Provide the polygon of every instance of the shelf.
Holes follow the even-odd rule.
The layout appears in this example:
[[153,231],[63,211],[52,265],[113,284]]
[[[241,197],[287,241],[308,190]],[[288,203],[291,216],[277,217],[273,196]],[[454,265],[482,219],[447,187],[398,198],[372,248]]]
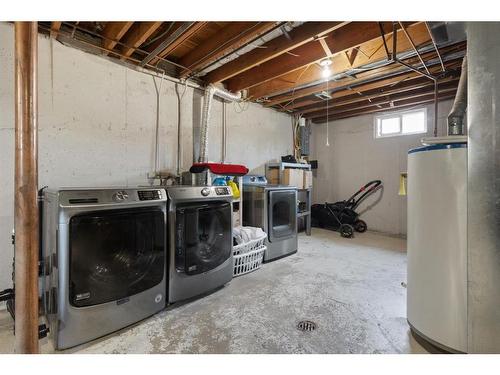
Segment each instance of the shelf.
[[282,168],[280,167],[286,168],[290,168],[301,169],[310,170],[311,168],[311,164],[293,163],[280,162],[276,162],[274,163],[267,163],[268,168]]

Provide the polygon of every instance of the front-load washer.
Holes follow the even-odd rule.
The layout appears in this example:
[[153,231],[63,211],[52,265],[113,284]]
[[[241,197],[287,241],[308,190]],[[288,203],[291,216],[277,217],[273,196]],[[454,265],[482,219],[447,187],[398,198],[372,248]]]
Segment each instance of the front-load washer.
[[180,185],[167,187],[168,201],[169,271],[168,299],[169,303],[187,299],[210,291],[222,286],[229,282],[233,276],[232,237],[232,192],[228,186],[187,186]]
[[135,323],[163,309],[166,304],[166,191],[161,188],[112,188],[108,189],[72,189],[48,190],[44,191],[43,214],[43,254],[46,273],[42,280],[45,310],[56,349],[64,349],[84,343]]

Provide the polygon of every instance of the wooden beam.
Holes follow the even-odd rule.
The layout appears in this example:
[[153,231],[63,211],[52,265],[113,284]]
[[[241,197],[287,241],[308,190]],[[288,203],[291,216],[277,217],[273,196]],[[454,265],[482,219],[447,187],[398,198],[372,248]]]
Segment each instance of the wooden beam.
[[[379,62],[386,61],[387,57],[383,45],[383,39],[379,36],[374,39],[368,41],[343,52],[335,55],[330,58],[332,62],[330,69],[333,75],[339,74],[352,69]],[[299,86],[308,85],[320,81],[324,81],[321,70],[317,64],[312,64],[305,74],[302,74],[302,70],[298,69],[254,86],[248,89],[248,96],[252,98],[260,98],[278,94],[291,90]],[[426,27],[424,23],[418,23],[409,27],[416,42],[420,45],[431,44],[431,40]],[[397,49],[398,53],[412,51],[412,46],[406,38],[400,37],[398,40]],[[387,39],[392,39],[392,34],[388,34]],[[403,33],[399,29],[398,34]]]
[[[125,34],[131,27],[134,22],[128,21],[122,22],[107,22],[102,33],[103,37],[102,46],[106,49],[112,50]],[[103,53],[107,55],[107,51]]]
[[210,64],[249,42],[255,39],[259,36],[269,31],[276,26],[277,22],[231,22],[230,24],[202,43],[199,47],[194,49],[179,60],[179,64],[188,68],[180,72],[180,77],[184,78],[192,71],[198,71]]
[[[364,81],[371,80],[379,75],[381,84],[375,83],[370,84],[375,87],[380,85],[393,83],[398,81],[398,74],[402,78],[408,77],[409,78],[417,76],[414,72],[408,72],[393,64],[387,67],[374,69],[360,74],[354,79],[345,79],[337,81],[333,81],[328,83],[328,89],[332,90],[348,86],[362,85]],[[295,100],[301,98],[311,95],[315,93],[325,91],[327,88],[326,82],[322,82],[303,88],[295,89],[290,93],[286,93],[274,96],[265,103],[265,106],[269,106],[280,105],[280,103],[291,103]],[[443,55],[448,55],[464,51],[466,47],[466,43],[459,43],[442,49]],[[455,67],[457,60],[447,62],[449,68]],[[423,55],[429,58],[437,55],[432,51]],[[395,78],[381,78],[385,75],[393,74]],[[412,59],[404,60],[411,63]],[[436,70],[430,70],[436,72]]]
[[[399,93],[387,96],[382,96],[369,101],[367,100],[363,103],[356,103],[346,104],[342,103],[339,105],[332,105],[329,109],[329,113],[333,115],[337,113],[359,110],[376,106],[384,105],[390,103],[395,103],[402,100],[424,97],[431,95],[434,95],[434,88],[432,84],[430,86],[408,92]],[[452,92],[455,92],[458,85],[458,81],[450,82],[440,85],[439,94],[444,94]],[[318,110],[305,114],[306,117],[311,118],[323,117],[326,113],[326,102],[324,107]]]
[[345,53],[348,59],[350,66],[353,67],[354,65],[355,60],[357,56],[359,50],[359,46],[358,48],[353,48],[350,53],[350,55],[348,51],[345,52]]
[[308,22],[288,32],[290,39],[285,35],[282,35],[269,41],[262,46],[264,48],[257,48],[252,50],[238,58],[229,62],[218,68],[208,73],[204,78],[207,83],[214,83],[224,81],[229,78],[253,68],[304,44],[313,40],[316,36],[321,36],[345,25],[345,22]]
[[[374,114],[380,112],[388,113],[396,111],[400,111],[406,109],[411,109],[412,107],[434,103],[434,94],[432,94],[432,99],[430,95],[424,98],[408,99],[391,107],[388,103],[380,107],[374,106],[361,111],[355,111],[339,113],[333,116],[328,116],[329,122],[339,120],[350,117],[353,117],[370,114]],[[454,98],[457,92],[450,92],[438,97],[438,101],[448,100]],[[324,117],[319,117],[310,120],[316,124],[325,123],[327,119],[325,115]]]
[[51,21],[50,37],[53,38],[57,38],[58,33],[62,24],[62,22],[60,21],[53,21],[52,23]]
[[[194,35],[209,23],[207,22],[191,22],[189,27],[184,30],[177,35],[174,40],[169,41],[164,47],[159,49],[162,50],[156,55],[160,57],[165,58],[181,45]],[[159,59],[154,57],[151,61],[151,64],[154,65]],[[183,26],[182,24],[178,30],[181,30]],[[172,35],[176,33],[177,30],[175,30]],[[187,24],[189,23],[184,23],[184,25]],[[155,52],[153,50],[153,55]]]
[[37,84],[38,46],[37,41],[38,35],[37,22],[15,22],[15,158],[14,215],[15,237],[15,347],[16,353],[38,353],[38,272],[39,242],[38,181],[38,148],[37,144],[38,108]]
[[[244,72],[226,82],[229,90],[236,91],[248,88],[275,78],[313,63],[317,63],[325,57],[325,52],[319,43],[307,43],[290,51],[295,56],[282,55]],[[337,54],[351,49],[369,41],[380,37],[380,28],[377,22],[353,22],[334,30],[324,38],[332,54]]]
[[324,38],[319,38],[318,40],[325,53],[325,57],[329,57],[333,54],[328,45],[325,41]]
[[[125,34],[123,44],[124,42],[125,46],[121,46],[121,52],[125,57],[129,57],[134,53],[135,49],[139,48],[155,31],[161,26],[162,22],[135,22],[128,32]],[[124,57],[121,58],[124,59]]]
[[[417,73],[412,71],[407,71],[401,70],[398,66],[394,66],[394,69],[387,72],[390,76],[383,78],[377,79],[378,73],[361,77],[357,79],[349,81],[345,80],[336,82],[329,82],[328,85],[325,83],[322,90],[318,91],[313,88],[307,88],[298,94],[300,95],[307,96],[308,95],[302,95],[309,91],[309,95],[318,92],[329,90],[337,90],[331,93],[332,99],[336,99],[352,95],[357,92],[361,92],[379,88],[388,85],[397,84],[400,82],[410,79],[420,78],[422,76]],[[448,62],[449,69],[458,68],[461,63],[461,59],[458,59]],[[284,105],[278,104],[282,109],[287,110],[289,105],[293,105],[293,100],[291,100]],[[435,65],[431,67],[431,72],[437,72],[438,67]],[[374,81],[366,82],[368,80],[372,80]]]
[[[334,101],[333,105],[337,106],[351,104],[360,103],[370,101],[374,103],[377,99],[386,97],[390,95],[411,92],[424,88],[428,90],[434,90],[434,83],[425,77],[419,77],[415,79],[404,81],[399,84],[385,88],[378,89],[376,93],[365,93],[360,91],[347,97]],[[303,114],[309,113],[324,109],[325,105],[325,100],[322,100],[322,102],[316,103],[300,108],[296,108],[295,112]],[[455,75],[446,78],[439,81],[439,86],[443,88],[455,85],[458,83],[459,75],[458,70]]]

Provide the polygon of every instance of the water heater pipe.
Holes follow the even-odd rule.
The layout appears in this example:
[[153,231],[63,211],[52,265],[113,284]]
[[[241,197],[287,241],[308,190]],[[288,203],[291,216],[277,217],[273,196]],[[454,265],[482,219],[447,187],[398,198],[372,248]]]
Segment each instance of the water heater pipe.
[[214,85],[209,85],[205,90],[200,131],[200,147],[199,162],[204,163],[208,162],[208,135],[210,115],[211,108],[214,95],[222,99],[233,102],[234,101],[241,101],[241,91],[235,94],[223,89],[215,87]]
[[462,64],[461,74],[454,102],[451,110],[448,116],[447,123],[448,121],[448,135],[452,136],[465,134],[463,122],[467,105],[467,56],[464,57]]

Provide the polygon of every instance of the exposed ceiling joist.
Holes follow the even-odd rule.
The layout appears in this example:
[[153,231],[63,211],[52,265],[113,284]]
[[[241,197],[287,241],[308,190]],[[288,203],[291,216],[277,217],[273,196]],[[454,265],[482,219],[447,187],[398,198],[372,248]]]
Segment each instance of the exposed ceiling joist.
[[58,33],[60,28],[61,28],[62,22],[60,21],[53,21],[52,23],[51,21],[51,25],[50,36],[53,38],[57,38]]
[[[415,77],[419,73],[410,72],[396,65],[392,65],[387,67],[373,69],[365,73],[359,75],[358,78],[347,81],[347,80],[332,81],[327,83],[323,82],[303,88],[295,90],[289,93],[277,95],[269,99],[264,106],[270,106],[279,105],[282,103],[292,103],[296,100],[328,89],[332,90],[341,88],[347,86],[361,85],[364,81],[371,80],[375,80],[379,77],[379,83],[370,84],[374,87],[385,84],[390,84],[398,81],[398,79],[390,78],[389,80],[385,77],[391,74],[411,77]],[[444,48],[440,51],[445,55],[451,55],[455,53],[460,53],[464,51],[466,47],[466,43],[460,43]],[[435,52],[430,52],[423,55],[431,59],[435,56]],[[446,62],[451,67],[457,64],[456,59]],[[406,60],[411,63],[415,58]],[[437,73],[435,69],[430,71]]]
[[182,78],[186,77],[191,71],[197,71],[216,61],[270,30],[276,26],[276,22],[234,22],[207,40],[201,45],[190,52],[179,60],[179,64],[188,68],[181,71],[179,76]]
[[[320,43],[306,43],[290,51],[295,55],[293,59],[290,56],[282,55],[244,72],[232,78],[227,81],[227,87],[232,91],[237,91],[251,87],[301,68],[307,65],[318,62],[325,57],[325,52]],[[336,29],[326,35],[324,39],[332,54],[337,54],[351,49],[359,45],[380,37],[380,28],[377,22],[352,22],[344,26]],[[388,28],[390,23],[386,23],[385,27]]]
[[[105,49],[112,50],[121,39],[126,33],[130,29],[134,22],[127,21],[125,22],[107,22],[102,33],[103,37],[103,46]],[[104,54],[108,54],[105,51]]]
[[121,52],[124,56],[129,57],[134,53],[135,49],[140,47],[157,29],[161,26],[162,22],[135,22],[134,24],[125,35],[123,44],[125,45],[121,47]]
[[183,22],[179,27],[174,30],[171,34],[166,36],[163,40],[161,40],[155,48],[141,61],[140,65],[143,66],[147,64],[152,60],[157,57],[160,53],[171,46],[175,42],[193,26],[196,22]]
[[[305,116],[322,116],[324,98],[329,96],[333,111],[343,111],[334,116],[353,116],[362,112],[389,109],[426,97],[433,85],[413,69],[424,64],[431,74],[439,79],[441,90],[454,90],[465,48],[465,42],[450,46],[437,45],[425,22],[305,22],[291,29],[285,22],[181,22],[177,21],[161,22],[42,22],[38,24],[41,31],[55,37],[58,33],[75,46],[98,54],[105,53],[151,69],[164,68],[175,77],[196,79],[198,83],[222,82],[231,90],[247,89],[248,99],[291,113],[301,113]],[[327,57],[332,63],[329,67],[332,74],[328,82],[324,81],[320,61]],[[397,65],[391,58],[395,50],[399,61]],[[322,92],[327,94],[323,97],[315,97]]]
[[[389,112],[398,111],[411,108],[417,106],[434,103],[434,94],[423,97],[403,100],[398,102],[388,103],[383,105],[375,106],[361,110],[349,111],[338,113],[328,117],[328,121],[333,121],[351,117],[382,112]],[[446,93],[438,97],[439,101],[453,99],[457,92],[453,92]],[[327,116],[311,119],[315,123],[323,123],[327,121]]]
[[[421,89],[430,90],[434,90],[434,83],[426,78],[416,78],[416,79],[405,81],[400,84],[386,90],[371,94],[353,94],[349,97],[344,98],[337,100],[330,100],[332,106],[348,105],[366,102],[367,101],[376,102],[379,98],[383,98],[391,95],[404,93],[405,94],[416,92]],[[326,100],[321,101],[295,110],[302,114],[310,113],[324,109],[326,105]],[[456,86],[459,78],[458,73],[453,76],[445,78],[439,81],[439,87],[442,88]]]
[[[380,35],[380,26],[376,23],[378,32],[376,38],[367,41],[335,55],[330,58],[332,62],[330,69],[333,75],[339,74],[352,69],[383,61],[387,61],[387,56],[383,47],[383,41]],[[301,86],[324,80],[321,69],[314,63],[309,70],[303,75],[300,69],[292,71],[280,76],[251,87],[248,90],[248,96],[254,98],[260,98],[283,93]],[[423,23],[417,23],[409,27],[412,33],[414,39],[419,45],[431,43],[427,29]],[[408,40],[403,38],[398,38],[397,50],[399,54],[413,50]],[[392,39],[392,34],[385,36],[388,40]],[[341,28],[336,32],[341,32]],[[403,32],[399,29],[398,33]]]
[[[371,107],[375,105],[381,105],[402,100],[417,98],[434,94],[434,86],[432,85],[422,88],[413,90],[410,92],[402,92],[390,95],[382,96],[375,98],[370,101],[366,100],[362,102],[347,104],[343,103],[332,105],[329,109],[329,113],[333,115],[339,113],[354,110],[359,110]],[[444,94],[456,91],[458,84],[458,80],[444,83],[439,85],[439,94]],[[322,108],[317,110],[303,115],[308,118],[316,118],[326,116],[326,102]]]
[[[323,91],[327,89],[334,89],[339,90],[330,94],[334,100],[336,99],[352,95],[357,92],[361,92],[382,87],[387,85],[396,84],[404,80],[420,78],[422,76],[415,72],[402,70],[397,67],[389,71],[390,76],[382,79],[364,83],[366,81],[371,77],[362,77],[356,80],[347,82],[345,81],[333,82],[325,83]],[[450,69],[460,67],[461,63],[461,59],[457,59],[449,62]],[[288,110],[287,104],[293,104],[293,101],[289,101],[281,108]],[[438,68],[437,66],[433,66],[430,72],[436,72]],[[319,92],[316,90],[310,90],[314,93]],[[304,93],[298,93],[302,95]]]
[[232,61],[208,73],[204,78],[207,83],[214,83],[224,81],[234,76],[266,62],[312,40],[317,36],[321,36],[347,24],[344,22],[308,22],[294,29],[288,33],[290,39],[285,35],[276,38]]
[[185,42],[203,28],[207,25],[207,22],[183,22],[181,25],[162,41],[160,43],[141,63],[142,66],[150,62],[154,65],[158,61],[158,57],[165,58],[177,48]]

